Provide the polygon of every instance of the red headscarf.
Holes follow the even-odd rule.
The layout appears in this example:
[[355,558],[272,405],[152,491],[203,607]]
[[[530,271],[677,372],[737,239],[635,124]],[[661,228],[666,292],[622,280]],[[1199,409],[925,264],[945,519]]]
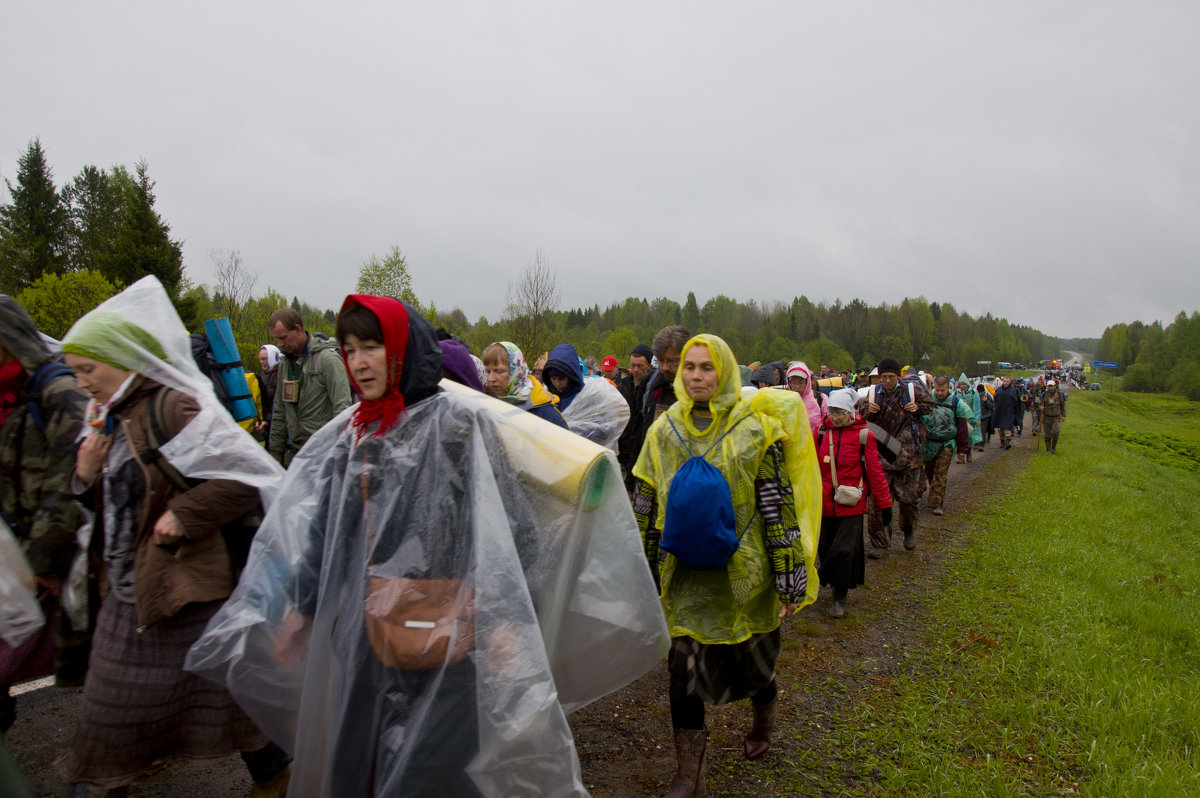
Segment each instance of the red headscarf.
[[[342,305],[341,312],[348,310],[351,306],[359,305],[372,313],[378,320],[382,331],[388,364],[387,387],[382,397],[374,400],[362,399],[351,419],[351,425],[357,430],[357,437],[361,438],[371,424],[379,422],[378,430],[372,434],[381,435],[394,427],[405,410],[405,404],[400,385],[409,333],[409,317],[404,305],[396,298],[368,295],[348,295]],[[343,362],[352,386],[356,393],[361,393],[348,364],[343,353]]]
[[16,407],[18,398],[27,381],[27,374],[21,362],[14,356],[0,368],[0,425],[4,424],[8,417]]

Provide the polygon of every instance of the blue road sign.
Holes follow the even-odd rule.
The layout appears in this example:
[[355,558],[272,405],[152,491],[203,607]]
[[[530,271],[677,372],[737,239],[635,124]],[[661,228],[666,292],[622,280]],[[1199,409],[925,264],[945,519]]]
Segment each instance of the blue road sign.
[[1118,368],[1120,363],[1116,362],[1109,362],[1093,361],[1091,365],[1096,368]]

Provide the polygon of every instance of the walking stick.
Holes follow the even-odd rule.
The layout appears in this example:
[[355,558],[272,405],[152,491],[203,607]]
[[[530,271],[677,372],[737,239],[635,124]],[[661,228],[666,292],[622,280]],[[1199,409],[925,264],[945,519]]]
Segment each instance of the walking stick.
[[1035,453],[1040,453],[1040,441],[1044,432],[1044,405],[1039,407],[1039,417],[1038,432],[1035,436],[1036,439],[1035,444]]

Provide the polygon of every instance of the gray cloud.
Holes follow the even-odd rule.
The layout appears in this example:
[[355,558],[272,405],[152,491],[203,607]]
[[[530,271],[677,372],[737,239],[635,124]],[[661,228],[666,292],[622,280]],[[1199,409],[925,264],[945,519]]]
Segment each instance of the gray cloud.
[[588,8],[559,3],[368,4],[338,9],[310,3],[212,3],[188,7],[146,2],[74,5],[24,4],[0,12],[7,38],[0,62],[10,79],[0,142],[0,172],[11,179],[28,138],[40,136],[61,183],[85,165],[147,161],[158,184],[158,206],[184,244],[188,271],[198,282],[212,280],[209,249],[238,248],[265,285],[331,308],[352,288],[362,259],[396,244],[408,254],[418,296],[475,317],[500,315],[506,286],[542,248],[557,272],[565,306],[606,305],[625,296],[772,299],[893,301],[921,293],[977,315],[989,311],[1058,336],[1097,336],[1110,322],[1163,319],[1200,307],[1200,168],[1194,155],[1200,120],[1194,92],[1200,7],[1193,4],[877,3],[812,4],[610,3]]

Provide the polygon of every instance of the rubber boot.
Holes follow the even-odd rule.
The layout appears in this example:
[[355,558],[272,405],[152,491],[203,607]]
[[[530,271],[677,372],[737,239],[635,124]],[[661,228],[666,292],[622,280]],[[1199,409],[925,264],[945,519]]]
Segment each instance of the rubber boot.
[[1056,455],[1057,449],[1058,435],[1054,435],[1052,439],[1052,444],[1051,453]]
[[708,729],[696,730],[674,729],[674,739],[677,761],[677,769],[673,780],[664,798],[698,798],[708,795],[705,757]]
[[904,545],[905,549],[910,551],[915,549],[917,545],[915,535],[915,529],[910,529],[905,531],[904,532]]
[[[829,617],[837,619],[844,617],[845,613],[845,603],[847,596],[847,591],[835,592],[831,606],[829,610]],[[756,707],[756,723],[757,721],[757,705]],[[748,758],[757,758],[751,757],[747,754]]]
[[1045,437],[1046,452],[1052,454],[1054,453],[1053,448],[1053,436],[1047,434]]
[[[744,740],[744,755],[749,760],[758,760],[770,750],[771,736],[773,730],[778,698],[763,706],[752,703],[753,715],[753,723]],[[844,593],[839,601],[835,599],[835,606],[839,606],[845,598]]]

